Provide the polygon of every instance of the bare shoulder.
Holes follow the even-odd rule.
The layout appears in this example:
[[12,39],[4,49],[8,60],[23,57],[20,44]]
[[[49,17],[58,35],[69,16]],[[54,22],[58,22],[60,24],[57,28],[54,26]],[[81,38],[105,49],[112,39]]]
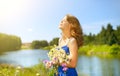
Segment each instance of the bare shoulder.
[[77,40],[75,38],[71,38],[68,44],[68,46],[70,50],[71,54],[73,54],[78,55],[74,53],[77,53],[78,47]]
[[75,38],[73,37],[71,37],[69,43],[69,45],[77,44],[77,42]]

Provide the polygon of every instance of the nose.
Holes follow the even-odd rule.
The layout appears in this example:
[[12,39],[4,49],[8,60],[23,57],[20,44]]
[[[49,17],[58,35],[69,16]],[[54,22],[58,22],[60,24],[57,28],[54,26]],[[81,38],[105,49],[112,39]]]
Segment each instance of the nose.
[[62,22],[61,20],[60,25],[62,25],[63,21]]

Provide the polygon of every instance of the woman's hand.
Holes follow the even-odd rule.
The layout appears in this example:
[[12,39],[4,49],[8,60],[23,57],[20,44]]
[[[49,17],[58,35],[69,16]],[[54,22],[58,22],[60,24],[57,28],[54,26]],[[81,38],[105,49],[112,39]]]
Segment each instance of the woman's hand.
[[44,60],[43,63],[44,63],[46,68],[48,68],[48,69],[52,67],[53,63],[52,61]]

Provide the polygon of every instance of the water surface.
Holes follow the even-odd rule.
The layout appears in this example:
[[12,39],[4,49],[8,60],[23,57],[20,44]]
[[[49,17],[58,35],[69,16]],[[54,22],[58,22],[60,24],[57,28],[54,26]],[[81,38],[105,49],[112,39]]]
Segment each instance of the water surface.
[[[80,76],[120,76],[120,59],[116,58],[102,58],[95,56],[90,57],[83,55],[81,56],[79,56],[79,58],[77,68],[76,68]],[[7,52],[2,55],[0,55],[0,63],[5,63],[17,65],[20,65],[24,67],[30,67],[40,63],[40,61],[47,59],[48,59],[47,54],[48,51],[42,50],[18,50],[20,51]]]

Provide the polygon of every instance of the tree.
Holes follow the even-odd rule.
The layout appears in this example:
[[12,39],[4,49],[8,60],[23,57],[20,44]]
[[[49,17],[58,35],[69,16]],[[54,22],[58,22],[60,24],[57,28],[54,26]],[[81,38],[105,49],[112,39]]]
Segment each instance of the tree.
[[116,44],[120,44],[120,26],[117,27],[117,31],[116,29],[115,31],[110,23],[106,25],[108,26],[107,27],[106,29],[103,25],[101,31],[99,31],[101,32],[96,35],[93,34],[92,36],[91,32],[89,35],[84,35],[84,42],[85,46],[87,44],[105,44],[109,45]]
[[115,34],[117,38],[117,44],[120,45],[120,25],[118,26],[117,27],[117,28],[115,32]]
[[49,45],[53,46],[54,45],[58,45],[59,38],[57,36],[56,38],[52,38],[54,39],[50,41]]
[[98,35],[98,40],[99,44],[106,44],[107,43],[106,40],[107,36],[106,38],[106,28],[105,30],[104,26],[102,26],[102,29]]
[[109,24],[107,25],[106,36],[107,44],[110,45],[117,43],[117,38],[115,34],[114,33],[115,30],[113,28],[111,24]]
[[45,40],[40,40],[42,41],[37,40],[33,40],[35,41],[32,41],[31,47],[34,49],[38,49],[48,46],[48,42]]
[[45,47],[49,45],[47,41],[45,40],[41,40],[40,43],[40,48],[41,48]]
[[32,41],[31,47],[34,49],[39,49],[40,47],[40,41],[39,40],[36,40]]
[[113,33],[115,32],[111,33],[110,38],[109,36],[108,44],[111,45],[118,43],[117,42],[117,38],[115,34]]
[[92,36],[92,33],[89,33],[89,35],[84,35],[86,34],[83,35],[84,39],[84,45],[88,44],[92,44],[96,43],[96,35],[94,33]]
[[21,49],[21,45],[22,41],[21,43],[21,38],[17,36],[13,35],[11,35],[0,33],[0,52],[10,51],[17,50]]

